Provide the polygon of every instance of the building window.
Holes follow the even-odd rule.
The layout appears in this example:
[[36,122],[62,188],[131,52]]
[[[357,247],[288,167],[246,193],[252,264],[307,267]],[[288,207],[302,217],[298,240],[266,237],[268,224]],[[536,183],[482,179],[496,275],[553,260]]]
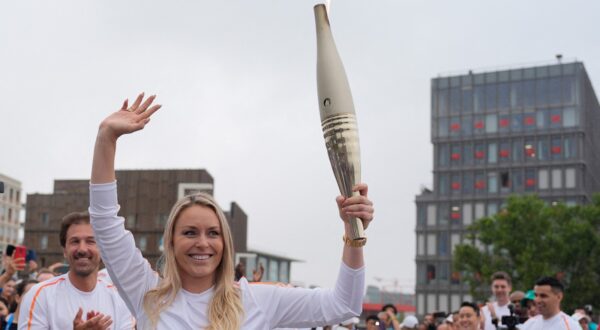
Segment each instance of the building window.
[[535,191],[536,185],[536,174],[537,174],[534,169],[526,169],[525,172],[525,191],[530,192]]
[[138,248],[141,250],[139,251],[145,252],[147,248],[147,240],[146,236],[140,236],[138,240]]
[[481,202],[475,204],[475,219],[477,220],[484,217],[485,215],[485,204]]
[[454,254],[455,247],[459,244],[460,244],[460,234],[456,233],[452,233],[454,234],[451,234],[451,254]]
[[425,254],[425,236],[422,234],[417,234],[417,256],[421,256]]
[[425,265],[421,263],[417,263],[417,284],[425,284],[426,282],[426,270]]
[[471,136],[473,131],[472,130],[473,121],[472,116],[464,116],[461,121],[462,136],[465,137],[469,137]]
[[552,188],[554,189],[558,189],[562,188],[562,173],[561,169],[553,169],[552,172]]
[[425,306],[425,295],[423,294],[418,294],[417,297],[417,312],[419,315],[424,314],[426,313]]
[[440,294],[439,297],[439,303],[438,310],[445,311],[449,311],[448,308],[448,295],[446,294]]
[[277,260],[269,260],[268,280],[271,281],[279,281],[278,276],[279,271],[278,268],[278,264]]
[[43,227],[48,227],[49,225],[49,216],[47,212],[43,212],[41,215],[41,222]]
[[426,266],[427,274],[427,284],[434,282],[435,282],[436,278],[436,269],[435,265],[431,264],[429,264]]
[[485,133],[485,120],[483,116],[474,116],[473,127],[473,133],[476,135],[480,135]]
[[438,137],[447,137],[448,135],[448,119],[446,118],[439,118],[438,121]]
[[541,190],[548,189],[549,187],[549,173],[547,169],[540,169],[538,172],[538,188]]
[[578,115],[577,111],[573,108],[565,108],[563,112],[563,127],[569,128],[570,127],[575,127],[579,125]]
[[438,249],[438,255],[441,256],[447,256],[448,254],[448,233],[446,232],[441,232],[440,234],[439,232]]
[[135,228],[136,224],[136,216],[134,215],[128,215],[126,218],[126,227],[129,228]]
[[497,173],[493,172],[489,172],[488,174],[487,172],[488,180],[488,193],[497,193],[498,191],[498,182]]
[[474,151],[475,164],[485,164],[486,158],[485,152],[486,146],[486,145],[480,143],[475,145],[475,153]]
[[477,193],[478,192],[482,192],[485,190],[486,186],[486,184],[484,174],[483,172],[476,172],[475,174],[475,178],[474,187]]
[[563,123],[562,114],[562,109],[553,109],[551,110],[550,111],[550,122],[549,124],[550,128],[560,128],[563,126],[562,121]]
[[427,294],[427,313],[432,313],[438,310],[437,308],[436,299],[436,295],[434,294]]
[[464,165],[472,165],[473,163],[473,155],[474,157],[473,150],[473,145],[469,143],[468,143],[463,146],[463,161]]
[[43,235],[40,240],[40,249],[42,250],[46,250],[48,246],[48,239],[47,235]]
[[551,149],[550,147],[551,158],[554,160],[558,160],[562,159],[562,144],[561,137],[552,137],[551,140]]
[[448,193],[449,183],[448,181],[449,179],[447,174],[439,174],[438,177],[439,182],[438,183],[438,190],[440,195],[447,195]]
[[538,109],[536,113],[536,117],[537,127],[539,130],[542,130],[548,127],[548,114],[547,110]]
[[456,205],[452,205],[454,206],[451,206],[451,214],[450,212],[451,224],[452,226],[456,226],[460,225],[461,221],[461,217],[460,206]]
[[483,112],[485,108],[485,96],[484,87],[482,86],[475,86],[474,89],[474,95],[473,102],[474,112]]
[[519,113],[517,113],[511,115],[511,130],[514,132],[521,132],[523,127],[523,123],[522,125],[523,119],[523,115]]
[[438,151],[438,164],[440,167],[444,167],[448,166],[449,162],[449,149],[448,145],[444,144],[443,144],[439,146]]
[[164,213],[160,213],[159,215],[158,213],[156,220],[157,218],[157,226],[158,228],[163,229],[164,228],[166,224],[168,219],[168,215]]
[[490,114],[486,115],[486,124],[485,122],[486,129],[486,133],[496,133],[497,131],[498,126],[497,121],[497,115],[495,114]]
[[496,215],[498,212],[498,204],[495,202],[489,202],[487,206],[487,216],[490,217]]
[[524,150],[523,140],[519,139],[515,139],[512,143],[512,157],[513,161],[518,162],[522,161],[524,152],[523,150]]
[[436,235],[434,234],[428,234],[427,237],[427,254],[428,256],[432,256],[436,255]]
[[448,113],[448,92],[447,88],[442,90],[438,90],[437,94],[437,98],[438,114],[441,115],[447,115]]
[[466,203],[464,204],[463,205],[463,223],[466,227],[467,226],[473,223],[472,213],[472,207],[470,203]]
[[459,194],[461,191],[461,180],[460,175],[452,175],[451,180],[451,189],[453,194]]
[[450,214],[449,209],[449,205],[446,203],[444,203],[439,205],[438,212],[439,210],[438,219],[438,225],[444,226],[448,225]]
[[577,137],[573,136],[569,136],[564,138],[564,149],[563,151],[565,159],[571,159],[576,158],[578,154],[577,141]]
[[451,118],[450,119],[450,136],[456,137],[460,136],[461,130],[460,122],[460,118],[458,117],[453,117]]
[[500,190],[502,193],[506,193],[510,192],[511,186],[510,173],[507,171],[502,171],[504,172],[500,172]]
[[464,194],[472,194],[473,190],[473,184],[474,186],[473,177],[473,173],[469,172],[467,172],[463,174],[463,178],[462,190]]
[[[461,299],[460,295],[456,294],[452,294],[451,297],[450,311],[458,311],[460,308],[461,302],[462,304],[460,297]],[[454,283],[452,284],[456,284],[458,283]]]
[[417,207],[417,225],[420,226],[425,226],[426,224],[427,210],[424,204],[418,204]]
[[534,140],[526,140],[525,142],[524,151],[526,160],[534,160],[536,157],[535,145],[533,141]]
[[485,86],[486,106],[486,110],[491,110],[496,109],[496,104],[497,106],[496,99],[496,84],[488,84]]
[[498,131],[502,133],[508,133],[510,130],[510,115],[506,114],[501,114],[499,115],[498,126]]
[[500,162],[506,162],[510,161],[510,157],[511,153],[510,148],[510,143],[508,142],[501,142],[498,154],[500,159]]
[[279,267],[279,281],[286,283],[290,282],[289,281],[289,263],[286,261],[281,261]]
[[495,164],[497,161],[497,155],[498,151],[497,150],[497,144],[494,142],[488,144],[488,163],[491,164]]
[[451,164],[453,166],[459,166],[461,163],[461,146],[459,145],[453,145],[451,148],[451,156],[450,154]]
[[565,169],[565,188],[576,188],[576,169],[574,168],[569,168]]
[[538,144],[538,159],[541,160],[546,160],[550,159],[550,147],[548,139],[544,137],[543,137],[539,139]]
[[435,226],[437,222],[436,216],[437,214],[436,205],[432,204],[427,206],[427,225],[430,226]]

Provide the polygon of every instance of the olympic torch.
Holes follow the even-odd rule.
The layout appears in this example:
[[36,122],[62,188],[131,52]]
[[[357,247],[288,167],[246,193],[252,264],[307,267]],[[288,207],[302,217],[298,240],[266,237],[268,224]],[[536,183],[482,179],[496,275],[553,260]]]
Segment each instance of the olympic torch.
[[[334,174],[342,196],[349,197],[359,192],[352,192],[352,187],[361,181],[360,149],[357,124],[351,92],[342,62],[337,51],[331,30],[325,5],[319,4],[314,7],[317,38],[317,76],[318,98],[322,129],[326,147]],[[365,240],[364,228],[360,219],[351,217],[350,222],[352,229],[350,240]]]

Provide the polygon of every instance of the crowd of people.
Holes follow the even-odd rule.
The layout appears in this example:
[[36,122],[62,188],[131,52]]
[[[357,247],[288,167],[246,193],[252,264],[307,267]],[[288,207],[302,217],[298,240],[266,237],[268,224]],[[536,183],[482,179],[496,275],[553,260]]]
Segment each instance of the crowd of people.
[[535,284],[532,290],[525,292],[512,290],[512,280],[508,273],[500,271],[493,274],[491,278],[491,284],[492,300],[483,304],[478,304],[471,302],[463,302],[458,310],[450,312],[439,312],[425,314],[421,321],[414,316],[407,316],[400,322],[397,317],[397,311],[393,305],[386,305],[379,314],[368,316],[366,320],[366,330],[404,330],[408,329],[429,330],[494,330],[498,329],[547,330],[597,330],[598,324],[594,321],[593,308],[588,305],[576,309],[569,315],[561,310],[561,302],[564,296],[564,288],[562,283],[554,277],[541,277]]

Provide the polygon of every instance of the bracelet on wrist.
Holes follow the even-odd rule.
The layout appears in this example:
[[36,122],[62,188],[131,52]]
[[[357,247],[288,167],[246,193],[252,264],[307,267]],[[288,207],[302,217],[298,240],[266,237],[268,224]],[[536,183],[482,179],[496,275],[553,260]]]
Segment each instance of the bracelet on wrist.
[[366,245],[367,240],[366,236],[365,238],[363,238],[355,240],[351,239],[344,234],[342,238],[343,238],[343,240],[344,244],[350,247],[359,248],[357,247],[362,247],[365,245]]

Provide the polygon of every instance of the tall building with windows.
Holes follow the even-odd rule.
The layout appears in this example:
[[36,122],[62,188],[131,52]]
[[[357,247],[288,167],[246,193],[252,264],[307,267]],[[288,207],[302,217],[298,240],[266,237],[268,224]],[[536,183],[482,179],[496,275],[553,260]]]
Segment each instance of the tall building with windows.
[[0,251],[5,251],[6,245],[10,244],[15,245],[18,243],[19,229],[19,216],[22,208],[21,201],[21,183],[17,180],[2,174],[0,174],[0,181],[3,184],[4,192],[0,194]]
[[600,122],[600,106],[583,63],[574,62],[489,72],[473,73],[434,78],[431,84],[431,135],[434,153],[433,175],[434,189],[424,191],[416,197],[417,214],[416,229],[416,257],[417,273],[416,296],[417,314],[421,315],[428,312],[457,310],[462,301],[471,299],[459,273],[452,272],[452,256],[454,248],[458,243],[479,244],[468,240],[466,229],[474,220],[497,213],[510,194],[536,194],[549,203],[562,202],[571,205],[589,202],[594,192],[600,191],[600,130],[593,125]]

